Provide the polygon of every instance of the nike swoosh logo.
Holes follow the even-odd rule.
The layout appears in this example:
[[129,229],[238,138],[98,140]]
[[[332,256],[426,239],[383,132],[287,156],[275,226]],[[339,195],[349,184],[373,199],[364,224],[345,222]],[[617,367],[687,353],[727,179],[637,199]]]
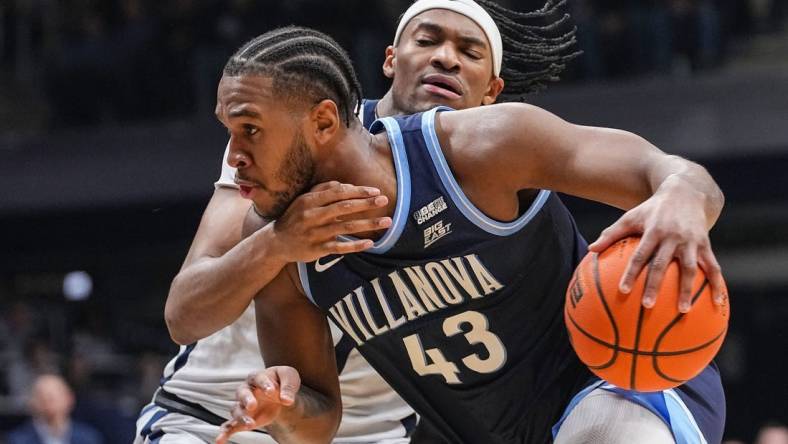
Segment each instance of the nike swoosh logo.
[[338,256],[338,257],[324,264],[321,264],[320,259],[316,260],[315,263],[315,270],[319,273],[321,273],[327,270],[335,264],[342,260],[345,256]]

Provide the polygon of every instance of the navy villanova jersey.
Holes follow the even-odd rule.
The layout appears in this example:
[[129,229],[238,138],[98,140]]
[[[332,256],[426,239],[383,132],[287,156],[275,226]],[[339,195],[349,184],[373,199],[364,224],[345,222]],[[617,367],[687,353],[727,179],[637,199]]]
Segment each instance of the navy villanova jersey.
[[364,127],[369,130],[371,126],[377,118],[376,106],[380,100],[364,99],[363,98],[359,114],[359,117]]
[[550,442],[550,427],[559,419],[570,398],[588,382],[590,375],[571,350],[563,322],[562,311],[565,291],[572,272],[587,248],[569,213],[554,193],[540,190],[521,210],[518,220],[503,223],[483,215],[464,195],[444,158],[433,128],[436,110],[407,117],[382,119],[372,124],[371,132],[387,131],[395,164],[398,187],[393,224],[371,249],[359,254],[326,256],[313,263],[299,263],[299,272],[305,292],[351,339],[362,354],[402,397],[451,443],[484,444]]

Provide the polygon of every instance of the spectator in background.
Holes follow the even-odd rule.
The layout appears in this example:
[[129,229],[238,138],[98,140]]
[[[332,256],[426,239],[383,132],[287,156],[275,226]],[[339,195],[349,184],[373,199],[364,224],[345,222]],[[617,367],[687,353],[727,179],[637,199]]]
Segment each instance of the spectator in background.
[[42,336],[27,338],[22,352],[13,358],[6,371],[6,382],[9,389],[9,393],[14,403],[21,408],[27,400],[28,395],[34,386],[36,376],[56,372],[58,368],[58,356],[51,348],[47,339]]
[[21,300],[0,307],[0,350],[4,354],[7,361],[3,363],[2,384],[6,389],[13,407],[21,410],[25,408],[35,377],[41,374],[56,372],[58,368],[58,355],[51,349],[49,338],[45,331],[40,314],[34,310],[32,306]]
[[778,422],[769,422],[762,426],[758,432],[756,440],[754,444],[788,444],[788,426]]
[[74,404],[74,395],[64,379],[57,375],[47,374],[38,377],[33,385],[29,405],[32,419],[7,435],[7,444],[104,444],[100,436],[91,426],[71,420],[71,414]]
[[15,301],[8,305],[3,305],[0,309],[2,309],[2,314],[0,314],[0,348],[5,351],[17,353],[21,354],[27,339],[33,335],[36,325],[37,320],[35,315],[28,304],[20,301]]

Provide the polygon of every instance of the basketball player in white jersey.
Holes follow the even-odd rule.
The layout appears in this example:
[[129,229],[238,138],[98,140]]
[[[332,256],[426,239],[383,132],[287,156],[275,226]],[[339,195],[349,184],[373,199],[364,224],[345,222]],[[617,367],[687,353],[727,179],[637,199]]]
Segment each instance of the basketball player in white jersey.
[[[227,419],[234,401],[237,387],[251,373],[264,366],[258,346],[254,310],[250,297],[249,304],[238,319],[216,332],[182,347],[179,353],[166,366],[160,387],[154,396],[153,402],[144,408],[137,423],[136,443],[199,443],[212,442],[219,433],[219,425]],[[335,443],[365,443],[396,444],[409,442],[409,436],[416,426],[417,418],[412,410],[366,362],[347,340],[343,341],[341,331],[332,325],[340,375],[344,408],[342,424]],[[236,197],[239,192],[230,168],[224,168],[216,186],[214,197],[230,192]],[[246,432],[233,437],[233,442],[240,444],[253,443],[263,444],[275,442],[264,432]]]
[[[183,345],[180,352],[166,367],[161,386],[138,420],[137,443],[199,443],[212,441],[219,432],[218,425],[228,418],[238,385],[248,374],[264,366],[258,349],[252,299],[258,288],[273,277],[274,273],[266,273],[265,254],[274,243],[298,246],[305,261],[331,252],[344,253],[363,250],[371,245],[364,242],[338,244],[327,238],[315,240],[314,246],[303,246],[304,233],[313,227],[314,221],[294,221],[289,225],[278,222],[276,237],[254,236],[240,243],[241,224],[250,205],[242,196],[244,183],[235,183],[234,172],[224,161],[224,167],[183,267],[173,282],[166,308],[166,319],[173,339]],[[501,92],[507,72],[499,68],[492,78],[487,70],[490,62],[479,58],[478,46],[487,40],[477,12],[482,7],[469,0],[459,1],[465,6],[447,7],[447,3],[422,0],[409,10],[407,28],[398,33],[398,45],[387,48],[383,72],[394,81],[392,87],[381,101],[367,101],[358,116],[367,127],[375,117],[417,112],[443,104],[459,109],[493,103]],[[335,443],[404,443],[416,422],[413,412],[339,335],[335,334],[343,407],[343,418]],[[325,184],[315,188],[327,198],[320,202],[299,197],[300,204],[319,210],[333,210],[335,216],[368,210],[387,203],[376,198],[378,191],[349,185]],[[390,218],[356,221],[353,226],[337,226],[336,235],[386,228]],[[525,84],[512,83],[507,90],[508,100],[519,99],[521,95],[541,86],[541,79],[537,77]],[[564,59],[558,56],[519,69],[536,71],[562,70]],[[273,441],[262,432],[245,432],[233,436],[233,443],[265,443]],[[496,20],[507,20],[510,27],[525,26],[497,11]],[[536,19],[553,14],[556,5],[533,14]],[[509,73],[517,74],[518,64],[512,63]],[[546,40],[556,36],[544,35]]]

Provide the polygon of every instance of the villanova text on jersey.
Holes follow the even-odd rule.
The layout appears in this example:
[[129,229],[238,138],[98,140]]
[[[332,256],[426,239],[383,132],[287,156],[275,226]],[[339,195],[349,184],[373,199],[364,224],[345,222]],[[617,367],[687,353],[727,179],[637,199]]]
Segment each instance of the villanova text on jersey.
[[[365,286],[359,286],[333,305],[329,310],[332,320],[353,338],[357,345],[361,345],[367,340],[435,311],[490,295],[503,287],[483,265],[476,254],[430,262],[423,265],[415,265],[390,272],[385,278],[390,281],[386,287],[394,287],[396,295],[386,296],[379,278],[375,278]],[[375,319],[365,294],[365,288],[371,287],[374,293],[373,304],[379,304],[378,311],[384,314],[385,319]],[[506,357],[502,355],[494,358],[502,365]],[[399,305],[393,310],[388,301]],[[403,313],[398,318],[392,313]],[[458,382],[455,377],[451,382]]]
[[311,263],[300,263],[298,269],[305,292],[354,342],[360,352],[397,391],[453,444],[543,443],[551,440],[550,430],[573,395],[589,381],[589,373],[572,352],[563,323],[562,312],[565,289],[575,267],[587,248],[566,208],[551,191],[538,191],[524,199],[518,219],[504,223],[485,216],[469,201],[454,178],[440,148],[434,129],[435,110],[407,117],[381,119],[373,125],[372,132],[385,129],[390,142],[397,176],[397,197],[392,226],[366,253],[327,256]]

